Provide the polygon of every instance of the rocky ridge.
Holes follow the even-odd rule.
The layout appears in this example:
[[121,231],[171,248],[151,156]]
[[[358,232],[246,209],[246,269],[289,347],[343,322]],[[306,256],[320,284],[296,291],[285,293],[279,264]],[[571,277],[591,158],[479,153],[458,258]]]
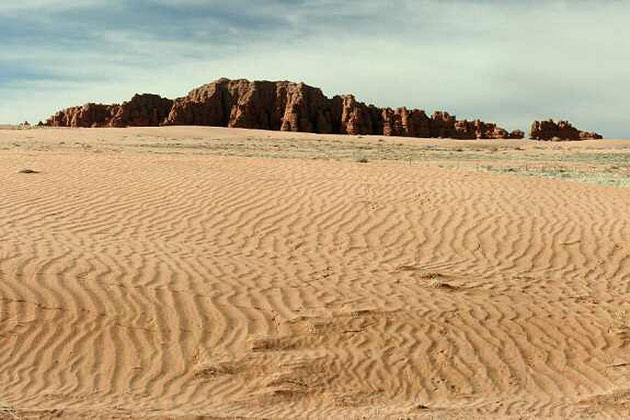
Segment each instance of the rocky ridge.
[[593,132],[580,131],[567,121],[553,122],[555,121],[551,119],[546,121],[534,121],[531,127],[530,136],[532,139],[550,141],[573,140],[589,140],[600,139],[604,138],[600,134]]
[[136,95],[130,100],[120,105],[116,104],[109,105],[89,103],[82,106],[71,107],[58,112],[49,118],[43,125],[65,127],[116,127],[139,126],[158,126],[169,114],[173,101],[153,94]]
[[[216,126],[330,134],[403,136],[410,137],[472,139],[521,139],[525,134],[519,130],[509,132],[493,123],[479,121],[458,120],[447,112],[437,111],[430,116],[422,110],[404,108],[381,108],[358,101],[353,95],[343,95],[327,98],[320,89],[305,84],[286,81],[265,81],[231,80],[223,78],[194,89],[185,96],[172,100],[151,94],[135,95],[131,100],[120,105],[88,104],[63,110],[50,117],[43,125],[61,127],[107,127],[185,125]],[[573,136],[573,132],[560,130],[557,134]],[[546,137],[548,130],[543,123],[543,132]]]

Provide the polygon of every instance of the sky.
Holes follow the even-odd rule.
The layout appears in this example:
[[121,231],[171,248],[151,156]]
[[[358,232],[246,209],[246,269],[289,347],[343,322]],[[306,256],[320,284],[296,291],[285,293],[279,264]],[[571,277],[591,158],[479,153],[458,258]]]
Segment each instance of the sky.
[[568,119],[581,129],[595,130],[607,137],[630,138],[630,24],[630,0],[343,0],[232,0],[228,1],[202,0],[1,0],[0,13],[0,123],[36,122],[63,108],[88,102],[119,103],[132,97],[134,93],[155,93],[172,98],[184,96],[190,89],[222,77],[256,80],[290,80],[320,87],[326,95],[353,93],[362,101],[384,107],[405,106],[427,110],[446,110],[459,117],[497,122],[506,128],[528,130],[533,119]]

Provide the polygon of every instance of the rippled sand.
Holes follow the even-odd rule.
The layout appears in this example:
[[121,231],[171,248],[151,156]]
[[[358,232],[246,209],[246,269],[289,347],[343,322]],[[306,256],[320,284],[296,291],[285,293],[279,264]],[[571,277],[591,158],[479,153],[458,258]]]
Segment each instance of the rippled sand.
[[[109,130],[0,130],[0,417],[13,418],[379,418],[628,418],[630,407],[630,188],[481,169],[479,163],[530,169],[551,156],[596,156],[570,162],[576,172],[596,166],[603,152],[610,156],[622,177],[630,150],[623,141],[546,144],[524,141],[464,142],[305,135],[207,128],[174,127],[168,128]],[[397,159],[388,157],[402,150],[410,152]]]

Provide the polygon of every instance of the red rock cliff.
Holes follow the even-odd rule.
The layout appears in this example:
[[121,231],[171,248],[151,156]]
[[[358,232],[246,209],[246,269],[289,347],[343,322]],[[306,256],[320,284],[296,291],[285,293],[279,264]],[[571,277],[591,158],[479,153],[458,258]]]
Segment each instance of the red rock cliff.
[[108,123],[108,126],[116,127],[135,126],[157,126],[168,116],[173,104],[172,100],[160,97],[160,95],[144,94],[142,95],[136,95],[128,102],[126,102],[117,108],[115,113],[112,118]]
[[422,110],[402,108],[395,109],[387,108],[383,109],[357,101],[353,95],[336,96],[329,100],[320,89],[301,83],[220,79],[216,81],[193,90],[186,96],[172,101],[156,95],[136,95],[131,101],[118,105],[89,104],[82,107],[69,108],[56,114],[45,122],[50,126],[85,127],[105,127],[183,125],[217,126],[333,134],[404,136],[411,137],[434,137],[468,139],[487,138],[522,138],[522,132],[516,131],[509,133],[495,124],[478,121],[457,121],[455,117],[445,112],[437,111],[430,117]]
[[560,121],[557,123],[552,120],[546,121],[534,121],[531,127],[530,138],[538,140],[555,140],[559,141],[566,140],[579,140],[602,139],[602,136],[594,132],[589,132],[581,131],[574,127],[567,121]]
[[329,133],[338,131],[338,127],[333,127],[333,103],[322,94],[321,90],[300,83],[236,80],[222,79],[195,89],[185,97],[176,99],[167,118],[163,121],[163,125],[203,125],[275,130]]
[[167,117],[174,101],[152,94],[134,95],[131,100],[122,104],[107,105],[90,103],[82,106],[68,108],[55,114],[46,121],[45,125],[50,126],[73,127],[115,127],[138,126],[157,126]]
[[108,105],[89,103],[83,106],[70,107],[51,116],[44,124],[50,126],[71,127],[93,127],[106,126],[111,119],[113,114],[118,106],[116,105]]

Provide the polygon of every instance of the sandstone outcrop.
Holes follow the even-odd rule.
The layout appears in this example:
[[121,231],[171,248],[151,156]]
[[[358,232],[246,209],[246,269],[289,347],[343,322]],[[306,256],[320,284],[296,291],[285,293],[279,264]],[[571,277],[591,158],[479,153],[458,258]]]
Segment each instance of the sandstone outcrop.
[[378,134],[389,136],[420,137],[431,137],[431,120],[424,111],[415,109],[409,110],[404,107],[394,110],[387,108],[381,111],[382,130],[378,129]]
[[556,141],[579,140],[602,139],[602,136],[594,132],[587,132],[579,130],[567,121],[560,121],[557,123],[552,120],[545,121],[534,121],[531,127],[530,138],[537,140]]
[[334,104],[322,94],[321,90],[301,83],[236,80],[221,79],[193,90],[185,97],[176,99],[167,117],[162,123],[166,125],[202,125],[289,131],[328,133],[338,132],[333,125],[333,112]]
[[220,79],[192,90],[187,96],[172,100],[149,94],[137,95],[121,105],[88,104],[81,107],[73,107],[59,112],[47,120],[45,125],[71,127],[107,127],[181,125],[216,126],[330,134],[373,135],[470,139],[523,138],[523,133],[517,130],[510,133],[496,124],[479,121],[459,121],[447,112],[437,111],[429,116],[422,110],[402,108],[380,108],[357,101],[352,94],[327,98],[320,89],[302,83]]
[[116,104],[112,105],[89,103],[83,106],[71,107],[57,113],[47,120],[44,125],[49,126],[72,127],[115,127],[138,126],[157,126],[165,119],[171,109],[173,101],[153,94],[134,95],[131,100],[120,105]]
[[525,137],[525,133],[521,130],[514,130],[510,132],[508,136],[509,139],[522,139]]
[[89,103],[82,106],[71,107],[58,112],[49,118],[44,124],[48,126],[73,127],[97,127],[106,126],[111,119],[113,111],[118,105],[109,105]]
[[[374,133],[383,133],[383,125],[382,110],[372,105],[367,105],[357,101],[353,95],[346,95],[342,96],[336,96],[332,99],[333,103],[333,113],[335,122],[338,120],[339,134],[362,135],[366,135]],[[333,124],[334,130],[337,124]]]
[[111,119],[107,125],[111,127],[142,126],[158,126],[169,114],[173,104],[172,100],[157,95],[149,94],[144,94],[140,95],[136,94],[131,100],[116,108]]
[[508,131],[492,123],[487,123],[477,120],[471,122],[465,120],[456,122],[455,127],[456,133],[454,138],[467,139],[505,139],[509,138],[510,134]]

